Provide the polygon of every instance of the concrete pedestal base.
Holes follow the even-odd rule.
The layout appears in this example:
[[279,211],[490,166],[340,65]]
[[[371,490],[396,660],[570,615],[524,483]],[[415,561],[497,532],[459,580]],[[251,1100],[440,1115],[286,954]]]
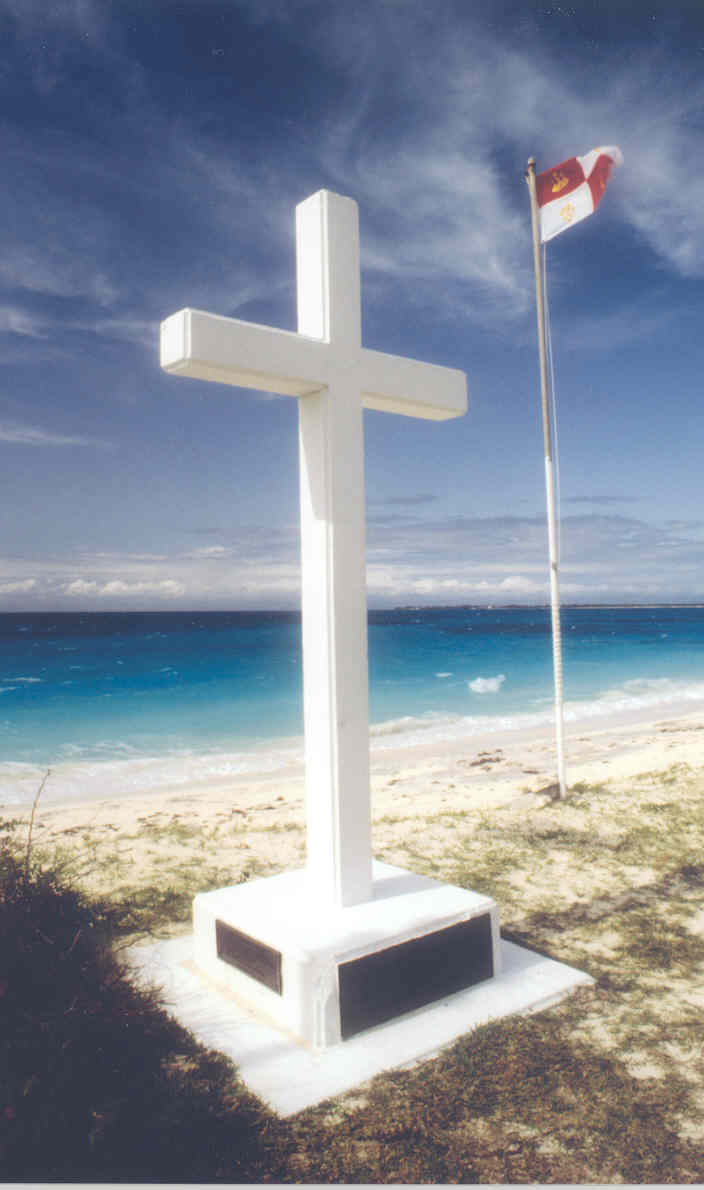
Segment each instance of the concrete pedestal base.
[[284,1116],[356,1087],[383,1071],[414,1064],[433,1055],[480,1024],[515,1013],[538,1011],[555,1003],[576,988],[594,982],[586,974],[500,939],[496,905],[488,898],[381,864],[374,864],[374,900],[340,911],[310,901],[303,872],[295,872],[198,896],[194,902],[195,935],[131,948],[125,955],[137,979],[160,988],[165,1006],[201,1043],[230,1057],[248,1087]]
[[325,907],[312,896],[304,870],[198,895],[194,901],[194,959],[199,969],[274,1024],[319,1049],[338,1044],[370,1029],[500,974],[501,964],[498,911],[490,898],[377,862],[373,865],[373,899],[348,908]]
[[[195,897],[195,935],[133,947],[125,953],[135,977],[161,990],[165,1008],[204,1045],[231,1058],[248,1087],[281,1115],[290,1115],[362,1084],[379,1073],[429,1058],[478,1025],[515,1013],[537,1012],[593,980],[580,971],[499,939],[496,906],[491,899],[376,863],[373,901],[340,911],[309,901],[303,872],[293,872]],[[250,966],[250,976],[231,962],[232,956]],[[388,1016],[370,1026],[370,1010]],[[414,1003],[413,987],[420,987],[420,1002]],[[340,1041],[351,1021],[354,1033]],[[432,973],[442,967],[437,983]]]

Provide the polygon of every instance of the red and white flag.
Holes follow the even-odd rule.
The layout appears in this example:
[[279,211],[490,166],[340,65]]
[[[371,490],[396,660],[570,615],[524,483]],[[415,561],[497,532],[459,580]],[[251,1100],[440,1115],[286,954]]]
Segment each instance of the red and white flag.
[[596,209],[602,197],[613,166],[622,164],[623,156],[616,145],[597,148],[582,156],[572,158],[551,169],[536,176],[536,188],[539,210],[541,242],[545,243],[564,230],[588,216]]

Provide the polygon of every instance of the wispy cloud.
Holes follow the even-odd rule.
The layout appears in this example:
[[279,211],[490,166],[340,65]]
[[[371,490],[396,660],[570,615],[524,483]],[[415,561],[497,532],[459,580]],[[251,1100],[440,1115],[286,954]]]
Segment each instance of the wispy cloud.
[[0,442],[17,445],[42,448],[47,447],[83,447],[99,449],[110,449],[110,444],[104,441],[81,435],[64,434],[47,430],[37,427],[0,421]]
[[27,578],[19,580],[0,582],[0,595],[9,596],[25,595],[34,591],[38,586],[36,578]]
[[0,12],[12,21],[16,31],[24,36],[46,36],[48,29],[55,33],[59,31],[95,42],[99,39],[106,26],[104,6],[96,0],[53,0],[49,6],[42,0],[0,0]]
[[[460,21],[449,6],[434,8],[376,0],[356,6],[242,0],[238,10],[273,33],[277,27],[323,71],[336,70],[336,97],[317,107],[313,96],[305,136],[285,124],[243,163],[220,134],[183,110],[175,120],[160,106],[125,45],[114,10],[89,0],[68,0],[48,6],[36,0],[0,0],[18,36],[35,45],[39,27],[52,28],[54,48],[44,66],[43,85],[68,68],[64,56],[98,52],[104,74],[119,97],[119,117],[109,126],[115,153],[97,155],[90,133],[71,143],[71,178],[66,173],[64,145],[39,134],[32,140],[7,134],[4,164],[22,183],[4,195],[0,215],[15,231],[0,260],[0,279],[24,293],[88,299],[109,313],[91,322],[96,334],[148,341],[155,312],[186,301],[231,313],[260,300],[292,308],[293,274],[285,265],[292,249],[292,205],[319,184],[355,195],[362,210],[363,252],[374,301],[375,283],[405,288],[404,300],[426,308],[431,299],[439,320],[466,318],[501,329],[532,314],[524,161],[533,150],[548,164],[606,139],[621,143],[627,164],[616,174],[600,219],[622,220],[668,268],[684,277],[704,275],[704,183],[695,173],[677,186],[685,162],[701,159],[704,134],[697,117],[704,102],[704,83],[697,75],[673,77],[667,58],[655,48],[623,58],[604,46],[581,67],[535,39],[510,45],[491,20],[463,5]],[[187,214],[191,252],[187,275],[172,274],[155,239],[145,234],[140,211],[158,202],[166,237],[173,236]],[[646,311],[623,311],[623,318],[594,318],[588,331],[597,343],[648,333]],[[19,334],[44,333],[31,314],[8,313],[9,328]],[[137,287],[115,245],[127,237],[133,244],[131,259],[139,258]],[[545,113],[560,111],[559,130],[547,133]],[[129,145],[131,169],[119,164]],[[75,311],[76,326],[87,324]]]
[[204,547],[195,551],[193,555],[195,558],[220,560],[225,558],[230,555],[232,551],[221,545],[215,545],[208,547]]
[[32,52],[26,55],[26,68],[29,77],[40,94],[49,96],[65,78],[67,72],[85,54],[109,49],[108,31],[110,27],[108,7],[96,0],[53,0],[48,4],[40,0],[0,0],[0,14],[6,18],[4,33],[6,44],[15,39],[28,44]]
[[45,333],[45,319],[22,308],[5,305],[0,307],[0,333],[24,336],[32,338],[41,338]]
[[77,579],[65,585],[62,593],[70,598],[77,597],[95,597],[101,600],[127,599],[132,600],[146,597],[166,600],[170,600],[185,595],[186,589],[184,585],[172,579],[167,579],[156,581],[128,581],[116,579],[101,583],[94,580]]
[[422,493],[392,496],[384,500],[375,501],[371,502],[374,506],[379,505],[406,506],[410,507],[417,506],[426,505],[432,502],[435,498],[434,494],[422,492]]
[[634,496],[624,495],[596,494],[598,495],[589,495],[561,496],[562,503],[567,504],[594,504],[613,505],[638,502],[638,498]]
[[[619,45],[594,47],[581,66],[573,56],[565,70],[565,55],[528,33],[522,47],[507,43],[506,29],[463,8],[463,20],[452,19],[450,7],[430,11],[420,5],[376,4],[359,7],[265,4],[250,0],[250,11],[261,20],[286,22],[289,34],[317,45],[321,58],[332,57],[347,84],[339,110],[329,115],[320,142],[320,158],[336,177],[349,179],[368,205],[374,223],[383,218],[367,255],[370,263],[402,275],[445,275],[475,281],[510,308],[521,310],[528,281],[525,253],[526,196],[520,173],[531,150],[547,165],[604,141],[621,143],[627,163],[612,185],[607,218],[620,217],[641,235],[652,251],[682,276],[701,276],[704,269],[704,180],[685,163],[700,159],[704,133],[699,116],[704,98],[704,83],[699,69],[673,71],[671,56],[653,43],[624,59]],[[560,121],[545,121],[549,112],[560,112]],[[687,185],[673,184],[686,171]]]

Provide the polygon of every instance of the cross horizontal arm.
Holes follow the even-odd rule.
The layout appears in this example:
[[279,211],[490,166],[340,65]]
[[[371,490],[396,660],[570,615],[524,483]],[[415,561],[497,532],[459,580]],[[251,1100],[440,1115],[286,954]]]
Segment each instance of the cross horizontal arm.
[[186,308],[172,315],[161,324],[161,365],[166,371],[194,378],[295,396],[304,396],[319,392],[328,386],[324,376],[327,344],[298,334]]
[[363,406],[367,408],[419,418],[440,420],[461,416],[467,412],[466,374],[458,370],[374,351],[363,348],[361,355],[359,380]]
[[324,340],[187,308],[167,318],[161,325],[161,366],[170,373],[242,387],[301,397],[320,393],[344,375],[353,380],[364,407],[419,418],[440,420],[463,415],[467,410],[466,375],[461,371],[362,348],[340,349]]

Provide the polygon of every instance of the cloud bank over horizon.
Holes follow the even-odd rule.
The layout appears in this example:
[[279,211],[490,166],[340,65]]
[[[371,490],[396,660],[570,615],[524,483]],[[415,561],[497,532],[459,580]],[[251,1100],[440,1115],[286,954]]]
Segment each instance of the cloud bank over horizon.
[[[279,534],[268,534],[265,526],[252,527],[228,542],[161,556],[100,553],[67,560],[49,559],[6,562],[0,592],[5,610],[22,610],[29,605],[44,610],[135,609],[148,605],[178,609],[268,608],[286,610],[300,606],[300,572],[297,530],[292,528],[284,545]],[[376,525],[368,546],[367,581],[370,608],[404,604],[544,604],[549,602],[545,522],[540,518],[503,517],[458,520],[454,525],[417,521]],[[661,574],[664,567],[681,575],[681,586],[670,594],[673,602],[697,602],[704,557],[704,525],[674,525],[664,532],[628,516],[611,515],[565,517],[563,532],[570,545],[561,558],[562,594],[565,602],[661,602]],[[625,560],[619,571],[609,559],[621,552]]]

